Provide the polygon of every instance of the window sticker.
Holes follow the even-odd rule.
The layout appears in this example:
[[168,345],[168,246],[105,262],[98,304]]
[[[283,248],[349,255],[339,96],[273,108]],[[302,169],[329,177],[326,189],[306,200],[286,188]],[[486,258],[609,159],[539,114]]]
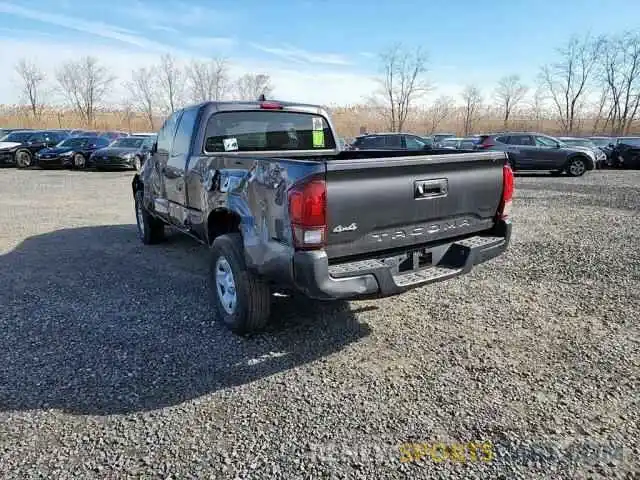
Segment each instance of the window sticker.
[[227,138],[223,139],[224,150],[227,151],[237,151],[238,149],[238,143],[236,138]]
[[316,148],[324,148],[325,146],[325,142],[324,131],[322,130],[315,130],[312,132],[313,138],[313,147]]
[[323,119],[320,117],[314,117],[312,118],[313,124],[313,131],[322,131],[324,130],[323,125]]

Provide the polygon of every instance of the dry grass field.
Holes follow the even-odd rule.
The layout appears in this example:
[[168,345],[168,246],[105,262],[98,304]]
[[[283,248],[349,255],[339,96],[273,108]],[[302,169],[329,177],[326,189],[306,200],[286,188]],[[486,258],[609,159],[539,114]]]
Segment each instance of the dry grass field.
[[[72,110],[46,108],[37,121],[24,106],[8,105],[0,105],[0,127],[39,128],[88,128],[79,115]],[[333,120],[340,135],[347,137],[358,135],[362,127],[369,132],[379,132],[387,129],[383,111],[367,105],[354,105],[352,106],[328,106],[332,114]],[[100,130],[143,131],[157,130],[164,120],[163,116],[158,116],[151,125],[146,116],[141,113],[130,110],[103,110],[96,113],[96,118],[92,128]],[[421,135],[439,132],[451,132],[460,135],[464,134],[463,121],[461,108],[454,108],[448,116],[433,129],[433,114],[427,109],[415,109],[408,118],[404,130]],[[512,130],[533,130],[558,135],[562,133],[560,126],[549,111],[537,115],[533,112],[525,110],[517,113],[509,123],[508,128]],[[505,128],[499,112],[491,108],[484,108],[474,125],[474,131],[479,133],[500,131]],[[585,118],[580,123],[579,130],[572,133],[587,135],[603,133],[594,118]],[[629,134],[640,134],[640,120],[635,122]]]

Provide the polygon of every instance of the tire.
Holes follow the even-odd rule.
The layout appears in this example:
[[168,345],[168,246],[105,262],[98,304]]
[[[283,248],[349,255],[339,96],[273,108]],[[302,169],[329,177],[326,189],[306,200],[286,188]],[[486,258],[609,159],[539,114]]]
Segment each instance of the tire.
[[[219,236],[213,243],[212,247],[209,277],[209,289],[212,303],[218,319],[235,334],[243,335],[259,331],[265,327],[269,320],[271,307],[271,292],[268,284],[247,269],[244,258],[242,236],[237,233]],[[233,295],[225,295],[232,290]]]
[[73,157],[73,168],[78,169],[82,169],[86,168],[86,158],[80,153],[76,153]]
[[19,168],[27,168],[31,166],[32,162],[32,154],[27,150],[18,150],[15,154],[16,166]]
[[143,190],[138,190],[135,195],[135,204],[137,229],[140,240],[147,245],[159,243],[164,240],[164,223],[147,212],[143,205]]
[[581,157],[575,157],[570,160],[566,169],[567,174],[573,177],[577,177],[581,176],[585,173],[587,168],[586,161]]

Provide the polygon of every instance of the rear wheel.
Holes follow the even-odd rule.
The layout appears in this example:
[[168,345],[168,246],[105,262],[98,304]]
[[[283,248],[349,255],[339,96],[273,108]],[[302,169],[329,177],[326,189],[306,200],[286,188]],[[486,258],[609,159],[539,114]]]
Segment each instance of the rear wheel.
[[263,280],[248,270],[245,264],[241,234],[235,233],[220,236],[213,242],[210,268],[209,287],[211,298],[216,315],[232,332],[242,335],[258,331],[265,327],[269,319],[271,306],[271,293],[269,285]]
[[586,163],[584,159],[578,157],[570,160],[569,165],[567,169],[567,173],[571,176],[576,177],[582,176],[586,171]]
[[15,155],[16,163],[17,168],[26,168],[31,166],[32,161],[32,157],[31,153],[27,150],[18,150]]
[[164,238],[164,223],[147,212],[143,205],[143,190],[138,190],[135,195],[135,204],[137,228],[139,237],[144,244],[153,244],[161,242]]

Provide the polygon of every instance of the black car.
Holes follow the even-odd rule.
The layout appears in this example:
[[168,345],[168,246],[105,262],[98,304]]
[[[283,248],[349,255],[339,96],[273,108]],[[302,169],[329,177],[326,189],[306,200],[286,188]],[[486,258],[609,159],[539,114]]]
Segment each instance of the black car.
[[20,168],[25,168],[33,165],[34,157],[40,150],[57,144],[67,138],[66,134],[54,131],[38,131],[22,130],[10,133],[0,140],[0,164],[9,165],[15,165]]
[[608,167],[612,167],[614,162],[613,161],[612,153],[616,142],[616,137],[600,136],[591,136],[593,137],[588,137],[594,144],[604,152],[606,156],[605,165]]
[[640,169],[640,137],[618,137],[612,151],[612,156],[613,166],[620,168]]
[[430,145],[421,137],[416,135],[403,133],[380,133],[378,134],[370,134],[358,136],[351,145],[351,150],[409,150],[413,151],[422,150],[431,150]]
[[155,136],[147,137],[124,137],[117,139],[107,147],[96,151],[91,155],[90,163],[98,169],[105,168],[132,168],[139,171],[151,152],[151,148],[155,142]]
[[571,176],[581,176],[587,171],[596,169],[596,157],[593,151],[589,148],[574,146],[569,146],[552,137],[537,133],[523,132],[511,132],[492,135],[479,135],[479,142],[475,148],[479,150],[502,151],[508,154],[509,162],[514,170],[527,170],[550,171],[556,173],[566,172]]
[[61,142],[54,147],[41,150],[37,155],[38,165],[42,168],[59,167],[76,168],[81,169],[88,166],[88,160],[93,152],[98,149],[108,146],[110,142],[108,138],[89,136],[87,137],[70,137]]

